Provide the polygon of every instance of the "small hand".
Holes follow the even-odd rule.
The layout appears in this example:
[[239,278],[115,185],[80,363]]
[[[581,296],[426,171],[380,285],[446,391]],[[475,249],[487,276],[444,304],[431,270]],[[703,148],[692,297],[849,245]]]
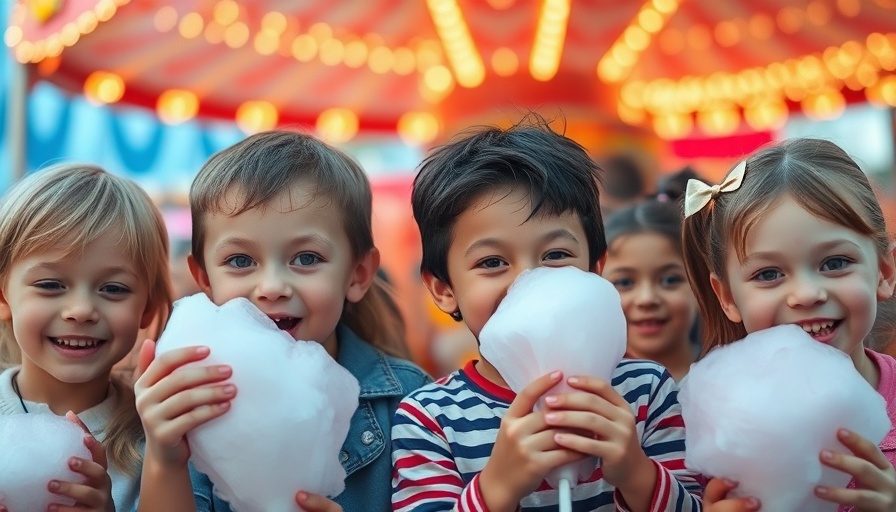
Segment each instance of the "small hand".
[[545,416],[547,423],[553,427],[573,430],[556,434],[556,440],[559,445],[591,456],[600,457],[603,474],[607,482],[619,488],[627,487],[630,482],[650,480],[651,474],[655,480],[655,466],[644,453],[636,427],[636,420],[629,403],[605,380],[585,376],[568,378],[569,385],[579,391],[544,397],[549,410]]
[[175,467],[185,466],[190,454],[185,436],[190,431],[200,425],[225,413],[230,408],[231,400],[236,396],[236,387],[221,382],[230,378],[232,371],[229,366],[196,366],[181,368],[189,363],[202,360],[210,354],[208,347],[189,347],[169,351],[156,358],[154,356],[155,344],[147,339],[140,351],[137,370],[139,377],[135,384],[136,406],[146,433],[146,453],[163,465]]
[[341,506],[326,497],[302,491],[296,495],[296,502],[301,508],[307,512],[342,512],[343,510]]
[[820,454],[822,464],[852,475],[857,485],[856,489],[834,488],[820,486],[816,488],[816,495],[822,499],[853,507],[855,512],[891,512],[896,510],[896,470],[886,458],[878,446],[858,434],[842,428],[837,435],[838,439],[852,454],[847,454],[825,451]]
[[520,500],[538,487],[549,471],[560,466],[583,459],[584,455],[558,445],[554,438],[557,431],[546,424],[542,412],[533,412],[537,400],[558,383],[563,376],[559,371],[536,379],[522,390],[513,401],[504,415],[489,459],[480,475],[480,485],[487,508],[493,512],[516,509]]
[[727,496],[730,491],[737,487],[738,483],[725,479],[720,479],[714,478],[709,481],[704,492],[703,499],[703,506],[702,510],[705,512],[753,512],[760,509],[760,504],[758,500],[754,498],[728,498]]
[[77,484],[55,480],[49,482],[48,489],[51,493],[70,498],[76,501],[76,505],[70,506],[55,504],[50,505],[48,510],[52,512],[70,512],[81,511],[114,512],[114,505],[111,495],[111,480],[107,472],[108,464],[105,449],[89,432],[89,428],[70,410],[66,415],[67,419],[85,430],[84,443],[91,455],[92,461],[76,457],[69,458],[69,466],[72,471],[79,473],[85,477],[84,484]]

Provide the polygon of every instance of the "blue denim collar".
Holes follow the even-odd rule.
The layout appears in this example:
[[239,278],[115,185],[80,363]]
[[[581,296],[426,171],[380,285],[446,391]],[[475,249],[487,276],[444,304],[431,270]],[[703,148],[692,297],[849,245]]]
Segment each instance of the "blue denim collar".
[[348,327],[341,323],[337,328],[338,351],[336,361],[358,379],[360,386],[360,399],[367,399],[380,397],[403,396],[412,391],[404,388],[390,366],[385,355],[366,342],[362,340]]

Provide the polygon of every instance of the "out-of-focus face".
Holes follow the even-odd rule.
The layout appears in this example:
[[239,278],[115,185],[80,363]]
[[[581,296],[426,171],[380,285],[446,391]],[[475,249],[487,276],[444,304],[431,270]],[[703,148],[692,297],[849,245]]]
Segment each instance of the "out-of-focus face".
[[615,286],[620,295],[627,322],[628,354],[634,357],[654,360],[690,344],[689,334],[697,313],[697,303],[687,281],[683,261],[678,247],[665,235],[653,232],[643,232],[623,236],[617,239],[610,245],[602,275]]
[[574,266],[582,270],[589,271],[589,251],[587,238],[580,217],[574,213],[559,215],[540,215],[530,218],[531,206],[528,190],[520,188],[505,188],[485,193],[457,218],[447,256],[450,284],[438,280],[426,272],[423,277],[439,308],[448,313],[459,310],[472,333],[478,338],[482,328],[495,311],[515,278],[523,271],[541,266]]
[[[191,258],[191,271],[203,290],[218,306],[236,297],[247,298],[295,339],[320,342],[335,357],[337,344],[335,331],[346,301],[357,302],[365,295],[378,265],[378,254],[375,250],[361,258],[361,263],[355,263],[343,221],[343,214],[333,200],[312,194],[311,187],[293,186],[265,204],[237,215],[211,214],[203,219],[206,235],[203,249],[204,271]],[[230,199],[225,198],[225,204],[237,204],[238,191],[233,191]]]
[[782,324],[798,324],[817,341],[833,346],[846,353],[857,363],[864,357],[863,341],[872,328],[876,315],[877,302],[890,297],[893,292],[893,264],[878,255],[872,239],[841,225],[818,217],[805,209],[790,196],[784,196],[780,202],[761,217],[751,230],[746,241],[746,257],[742,263],[733,250],[727,255],[725,280],[713,275],[713,285],[724,311],[730,320],[742,323],[748,333]]

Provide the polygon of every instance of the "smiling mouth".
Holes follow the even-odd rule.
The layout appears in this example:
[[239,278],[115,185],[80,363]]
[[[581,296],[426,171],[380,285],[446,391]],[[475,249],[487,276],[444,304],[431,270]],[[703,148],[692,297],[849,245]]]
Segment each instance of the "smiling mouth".
[[49,337],[50,341],[58,346],[69,349],[84,350],[98,347],[106,342],[106,340],[94,339],[70,339]]
[[292,317],[285,317],[277,319],[272,319],[280,330],[289,331],[296,327],[300,322],[302,318]]
[[843,320],[825,320],[827,321],[802,323],[798,324],[805,332],[816,338],[822,338],[831,334],[840,324]]

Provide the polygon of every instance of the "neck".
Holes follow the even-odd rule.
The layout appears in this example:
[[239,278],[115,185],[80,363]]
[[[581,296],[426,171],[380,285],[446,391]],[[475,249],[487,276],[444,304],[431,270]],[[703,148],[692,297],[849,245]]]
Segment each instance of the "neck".
[[509,387],[506,382],[494,366],[486,360],[480,355],[480,359],[475,363],[475,367],[481,376],[494,384],[509,390]]
[[689,341],[686,339],[681,342],[667,348],[667,350],[650,353],[646,353],[629,350],[628,354],[635,358],[654,361],[665,367],[676,381],[680,380],[686,375],[695,359]]
[[869,384],[876,390],[880,383],[880,370],[867,354],[864,349],[863,345],[860,344],[855,350],[853,354],[850,354],[856,369]]
[[26,401],[47,404],[51,411],[58,415],[63,415],[70,411],[78,414],[103,402],[108,395],[110,383],[108,379],[98,379],[84,383],[72,384],[61,382],[51,375],[40,370],[23,365],[15,377],[21,398]]

